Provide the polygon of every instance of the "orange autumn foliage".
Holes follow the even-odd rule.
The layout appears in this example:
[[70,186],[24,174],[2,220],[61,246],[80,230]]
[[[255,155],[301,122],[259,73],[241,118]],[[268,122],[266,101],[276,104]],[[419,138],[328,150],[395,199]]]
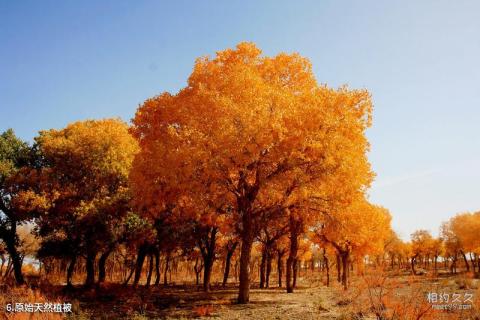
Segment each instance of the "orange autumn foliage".
[[279,211],[286,215],[293,213],[307,217],[307,223],[314,223],[318,216],[314,211],[322,210],[326,202],[347,205],[365,191],[373,177],[366,155],[369,146],[364,132],[370,124],[372,105],[369,93],[364,90],[351,90],[346,87],[332,89],[317,83],[308,60],[297,54],[280,54],[274,57],[262,56],[261,52],[253,43],[241,43],[235,48],[218,52],[214,58],[205,57],[197,59],[194,69],[188,80],[188,85],[176,94],[164,93],[148,100],[139,108],[133,120],[132,134],[138,139],[141,150],[135,159],[130,177],[138,207],[153,216],[172,208],[201,219],[210,223],[218,210],[219,204],[232,209],[232,223],[238,226],[242,241],[240,271],[240,302],[248,302],[248,263],[254,238],[258,231],[258,220],[266,211]]

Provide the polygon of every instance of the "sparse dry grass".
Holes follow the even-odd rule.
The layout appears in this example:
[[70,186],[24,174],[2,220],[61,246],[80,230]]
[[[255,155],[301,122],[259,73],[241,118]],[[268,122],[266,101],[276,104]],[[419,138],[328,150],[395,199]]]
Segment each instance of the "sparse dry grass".
[[42,313],[38,312],[34,313],[12,312],[7,312],[6,309],[7,304],[24,303],[63,303],[62,299],[57,299],[53,300],[47,297],[38,290],[33,290],[26,286],[18,287],[12,287],[5,284],[0,290],[0,304],[2,311],[0,314],[0,319],[23,320],[46,320],[63,319],[62,314],[56,313]]
[[[205,293],[190,285],[145,288],[141,286],[136,289],[115,284],[108,284],[96,289],[84,290],[79,288],[66,293],[61,286],[44,288],[48,296],[27,288],[9,288],[7,293],[0,297],[0,304],[18,301],[39,302],[72,301],[74,313],[68,317],[72,319],[196,319],[200,318],[223,319],[291,319],[295,320],[320,319],[383,319],[387,320],[434,319],[480,319],[480,293],[478,284],[479,280],[468,274],[453,276],[413,276],[402,274],[383,273],[378,270],[366,275],[352,277],[350,289],[346,292],[334,280],[331,287],[325,287],[316,275],[298,279],[299,288],[292,294],[288,294],[282,289],[277,288],[263,289],[251,289],[251,303],[247,305],[236,304],[236,288],[232,286],[226,288],[214,287],[211,292]],[[443,311],[434,310],[426,298],[428,292],[474,293],[474,301],[470,310]],[[1,319],[61,319],[61,314],[37,314],[32,317],[26,314],[11,314],[3,313]]]

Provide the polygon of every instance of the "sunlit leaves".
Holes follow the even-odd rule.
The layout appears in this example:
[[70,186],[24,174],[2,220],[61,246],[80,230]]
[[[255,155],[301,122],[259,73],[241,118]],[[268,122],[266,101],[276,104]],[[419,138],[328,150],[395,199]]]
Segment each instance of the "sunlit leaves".
[[75,122],[60,130],[42,131],[35,140],[45,164],[38,179],[42,194],[48,195],[52,202],[51,208],[38,219],[40,234],[45,237],[51,237],[62,240],[67,239],[73,251],[84,247],[88,250],[99,250],[104,245],[114,242],[122,230],[121,219],[129,212],[131,195],[128,186],[128,177],[133,159],[138,149],[137,141],[130,135],[127,124],[117,119],[106,119],[102,120],[91,120]]
[[235,206],[240,192],[242,179],[250,185],[258,184],[260,189],[257,196],[259,207],[299,203],[317,195],[328,196],[336,201],[348,202],[355,193],[364,191],[373,177],[366,156],[369,145],[363,133],[370,123],[371,103],[368,92],[352,90],[343,87],[337,90],[318,85],[313,75],[309,61],[297,54],[281,54],[275,57],[265,57],[257,47],[250,43],[241,43],[236,48],[218,52],[215,58],[205,57],[197,60],[193,72],[188,81],[188,86],[175,95],[165,93],[146,101],[137,111],[132,132],[140,143],[141,151],[136,158],[131,176],[137,200],[147,211],[160,212],[170,203],[185,203],[185,199],[178,197],[189,193],[201,202],[216,202],[218,194]]

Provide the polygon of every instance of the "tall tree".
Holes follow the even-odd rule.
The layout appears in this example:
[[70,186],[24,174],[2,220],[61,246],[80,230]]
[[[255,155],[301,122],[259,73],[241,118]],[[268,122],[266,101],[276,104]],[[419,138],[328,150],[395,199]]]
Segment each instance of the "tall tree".
[[25,142],[16,137],[13,130],[9,129],[0,135],[0,239],[5,242],[6,249],[13,263],[14,273],[17,284],[23,284],[24,280],[22,272],[22,260],[18,250],[19,240],[17,230],[18,226],[29,222],[40,212],[48,207],[48,202],[44,196],[36,196],[29,179],[36,174],[30,170],[36,165],[36,154],[32,148]]
[[411,234],[411,243],[412,247],[411,258],[411,265],[412,273],[416,276],[416,271],[415,267],[417,263],[419,258],[421,257],[425,258],[428,254],[429,250],[434,239],[433,238],[429,231],[425,230],[417,230]]
[[478,236],[480,232],[480,212],[473,213],[465,212],[466,213],[457,214],[448,221],[448,228],[453,235],[455,240],[457,241],[458,248],[458,252],[463,258],[467,271],[471,270],[467,257],[467,253],[480,254],[480,240]]
[[[285,210],[292,205],[292,196],[297,202],[313,193],[322,193],[330,180],[349,166],[345,154],[363,158],[367,143],[363,132],[370,122],[371,102],[368,92],[342,88],[335,90],[317,84],[308,60],[296,54],[280,54],[274,57],[265,57],[257,47],[250,43],[241,43],[236,48],[218,52],[215,58],[199,58],[188,81],[188,86],[175,95],[165,93],[146,101],[137,111],[132,131],[139,141],[141,151],[136,162],[143,180],[141,202],[152,210],[162,210],[157,197],[166,186],[173,184],[181,194],[186,190],[201,190],[198,185],[207,193],[212,190],[224,196],[224,201],[234,208],[235,220],[241,240],[240,257],[240,285],[238,299],[240,303],[248,303],[250,283],[249,268],[252,245],[259,231],[258,220],[264,210]],[[178,164],[165,173],[164,162],[171,163],[174,158]],[[359,162],[348,170],[356,171],[369,165]],[[171,191],[162,194],[163,202],[175,193]]]
[[317,232],[320,240],[332,246],[336,251],[339,258],[339,263],[338,268],[342,270],[341,279],[344,289],[348,288],[348,280],[349,266],[353,253],[362,258],[366,255],[375,255],[382,252],[385,242],[391,234],[391,227],[390,225],[391,217],[388,211],[384,208],[370,204],[364,199],[359,199],[347,207],[337,211],[331,211],[329,215],[326,215]]
[[451,260],[451,266],[450,264],[451,273],[456,273],[457,257],[460,252],[463,248],[462,243],[459,237],[453,229],[452,222],[455,218],[452,218],[448,221],[441,224],[440,233],[444,243],[444,252],[446,260]]
[[53,195],[54,201],[51,209],[39,219],[39,232],[47,243],[63,243],[68,249],[72,267],[79,256],[85,256],[87,274],[85,283],[88,287],[94,283],[96,257],[103,250],[102,256],[106,259],[105,255],[112,250],[112,243],[115,243],[114,234],[115,227],[128,210],[128,176],[133,159],[138,147],[134,138],[129,134],[127,124],[117,119],[104,119],[75,122],[60,130],[42,131],[35,140],[46,166],[42,172],[44,182],[43,192]]

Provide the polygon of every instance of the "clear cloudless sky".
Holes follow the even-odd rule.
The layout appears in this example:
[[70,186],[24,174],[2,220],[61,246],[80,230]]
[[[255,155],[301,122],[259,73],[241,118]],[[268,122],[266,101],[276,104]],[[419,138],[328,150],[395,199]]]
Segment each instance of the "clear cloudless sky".
[[311,60],[318,81],[334,87],[346,84],[353,88],[367,88],[372,94],[375,106],[373,127],[367,132],[372,146],[369,156],[377,176],[370,192],[370,200],[391,209],[394,227],[405,240],[415,229],[424,228],[437,234],[440,223],[456,213],[480,209],[480,1],[337,1],[47,1],[16,1],[0,0],[0,131],[12,127],[21,138],[32,141],[38,130],[63,127],[70,122],[87,118],[120,117],[127,121],[132,118],[138,105],[148,98],[165,91],[175,92],[185,84],[196,57],[234,46],[240,41],[253,41],[268,55],[284,52],[298,52]]

